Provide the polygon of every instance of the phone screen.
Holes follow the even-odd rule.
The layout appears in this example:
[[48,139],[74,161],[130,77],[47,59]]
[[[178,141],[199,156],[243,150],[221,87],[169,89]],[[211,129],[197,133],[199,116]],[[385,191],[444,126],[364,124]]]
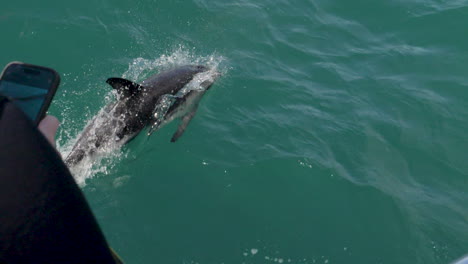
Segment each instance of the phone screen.
[[36,68],[36,67],[19,64],[12,64],[4,72],[1,80],[0,81],[0,94],[5,96],[24,112],[31,120],[36,121],[40,118],[41,110],[46,102],[49,90],[54,85],[55,77],[54,73],[44,68]]

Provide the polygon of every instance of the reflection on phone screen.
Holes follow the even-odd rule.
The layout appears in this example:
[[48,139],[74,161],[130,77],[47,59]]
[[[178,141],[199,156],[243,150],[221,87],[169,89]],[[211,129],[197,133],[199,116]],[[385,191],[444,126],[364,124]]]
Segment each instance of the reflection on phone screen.
[[48,91],[45,89],[34,87],[16,83],[4,80],[0,82],[0,94],[7,97],[17,106],[31,118],[31,120],[35,120],[41,108],[46,96]]

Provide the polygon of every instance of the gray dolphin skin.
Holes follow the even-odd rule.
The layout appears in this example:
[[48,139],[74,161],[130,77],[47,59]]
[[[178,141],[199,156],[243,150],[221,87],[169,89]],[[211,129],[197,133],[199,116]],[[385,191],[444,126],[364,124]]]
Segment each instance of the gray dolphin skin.
[[170,141],[174,142],[180,137],[195,114],[198,104],[205,91],[211,87],[213,80],[204,81],[201,85],[204,89],[191,90],[179,97],[175,97],[174,101],[167,110],[162,112],[163,116],[156,119],[154,112],[156,107],[162,104],[163,99],[168,95],[175,95],[191,81],[195,75],[209,70],[209,68],[201,65],[186,65],[154,75],[138,84],[122,78],[109,78],[106,82],[119,92],[118,100],[109,104],[86,126],[65,161],[68,166],[74,166],[86,157],[95,153],[101,148],[117,143],[124,144],[137,135],[143,128],[156,122],[156,129],[178,117],[182,117],[181,123]]

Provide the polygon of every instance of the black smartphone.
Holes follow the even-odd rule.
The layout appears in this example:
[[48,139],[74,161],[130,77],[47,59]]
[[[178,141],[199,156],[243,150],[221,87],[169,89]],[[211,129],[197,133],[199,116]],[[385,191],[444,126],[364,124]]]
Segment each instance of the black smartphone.
[[37,125],[44,117],[48,109],[58,87],[60,82],[60,78],[58,74],[55,70],[49,68],[18,62],[10,62],[4,69],[0,77],[0,94],[6,97],[18,107]]

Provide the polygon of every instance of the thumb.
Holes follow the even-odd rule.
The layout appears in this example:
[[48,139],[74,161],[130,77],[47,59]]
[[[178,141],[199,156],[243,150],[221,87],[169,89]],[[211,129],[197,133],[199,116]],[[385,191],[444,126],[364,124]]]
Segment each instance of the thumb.
[[38,127],[39,129],[46,138],[51,144],[51,145],[55,147],[55,135],[59,126],[60,123],[56,117],[49,115],[48,115],[39,123]]

